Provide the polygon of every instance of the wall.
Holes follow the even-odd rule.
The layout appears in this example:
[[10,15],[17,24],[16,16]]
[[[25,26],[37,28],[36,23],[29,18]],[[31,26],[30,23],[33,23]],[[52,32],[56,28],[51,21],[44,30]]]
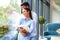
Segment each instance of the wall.
[[[57,11],[59,10],[52,6],[49,8],[51,9],[50,12],[50,22],[53,23],[60,23],[60,11]],[[55,0],[55,3],[59,6],[60,6],[60,0]],[[59,8],[60,8],[60,7],[59,7]]]
[[60,11],[53,10],[52,15],[52,23],[60,23]]

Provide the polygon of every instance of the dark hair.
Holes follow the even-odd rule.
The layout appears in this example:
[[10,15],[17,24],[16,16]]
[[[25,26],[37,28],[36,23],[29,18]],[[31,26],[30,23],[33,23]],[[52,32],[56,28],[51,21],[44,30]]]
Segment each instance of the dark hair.
[[25,2],[20,5],[23,6],[23,5],[26,6],[30,7],[29,3],[27,2]]
[[33,19],[32,16],[30,8],[23,8],[26,10],[30,12],[29,15],[31,19]]

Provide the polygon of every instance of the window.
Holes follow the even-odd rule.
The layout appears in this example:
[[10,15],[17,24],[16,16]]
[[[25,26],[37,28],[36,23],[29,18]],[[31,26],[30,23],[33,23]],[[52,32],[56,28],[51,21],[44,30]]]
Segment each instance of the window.
[[21,13],[21,9],[20,4],[21,4],[21,0],[1,0],[0,3],[0,23],[4,23],[7,19],[8,15],[7,16],[8,13],[6,12],[10,9],[14,10],[19,13]]

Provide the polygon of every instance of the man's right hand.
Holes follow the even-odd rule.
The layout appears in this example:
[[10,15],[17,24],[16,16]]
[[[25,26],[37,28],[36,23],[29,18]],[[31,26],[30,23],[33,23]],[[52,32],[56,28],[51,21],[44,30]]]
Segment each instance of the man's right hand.
[[22,27],[18,27],[18,31],[21,32],[23,31],[23,28]]
[[18,27],[18,31],[25,37],[27,36],[27,33],[25,29],[22,28],[24,27]]

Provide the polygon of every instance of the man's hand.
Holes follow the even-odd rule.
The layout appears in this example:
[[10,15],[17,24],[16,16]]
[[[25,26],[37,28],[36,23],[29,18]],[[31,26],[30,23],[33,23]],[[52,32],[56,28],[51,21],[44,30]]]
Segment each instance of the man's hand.
[[22,27],[18,27],[18,31],[21,32],[23,31],[23,28]]
[[18,27],[18,31],[25,37],[27,36],[27,31],[22,27]]

